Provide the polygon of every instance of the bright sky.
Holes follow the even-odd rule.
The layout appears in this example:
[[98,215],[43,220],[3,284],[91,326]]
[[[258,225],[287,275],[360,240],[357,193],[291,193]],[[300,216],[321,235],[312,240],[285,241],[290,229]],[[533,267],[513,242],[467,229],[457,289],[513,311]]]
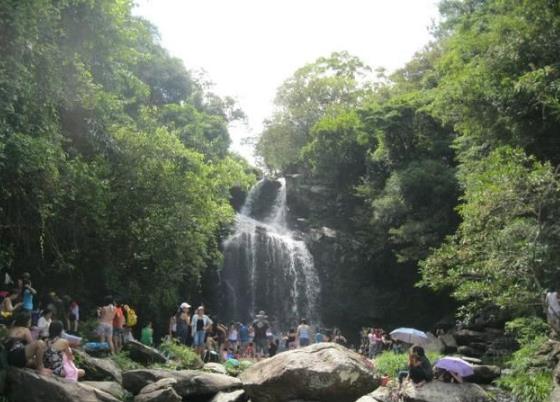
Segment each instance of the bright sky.
[[228,95],[234,97],[248,116],[248,124],[229,128],[234,142],[231,148],[251,160],[252,147],[240,145],[243,138],[257,135],[262,128],[262,121],[271,115],[276,90],[297,68],[335,51],[347,50],[374,68],[383,67],[390,71],[402,66],[430,40],[428,28],[437,17],[437,0],[183,0],[136,0],[137,6],[135,13],[151,21],[159,30],[163,46],[174,56],[182,59],[189,70],[205,70],[210,80],[216,84],[214,91],[220,95]]

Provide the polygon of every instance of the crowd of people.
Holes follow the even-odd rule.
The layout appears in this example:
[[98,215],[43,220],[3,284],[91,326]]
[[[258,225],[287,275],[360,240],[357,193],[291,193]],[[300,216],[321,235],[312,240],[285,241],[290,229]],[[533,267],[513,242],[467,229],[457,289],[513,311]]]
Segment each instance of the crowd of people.
[[3,342],[8,364],[18,367],[33,367],[41,374],[58,376],[74,381],[84,375],[84,371],[76,367],[72,350],[72,344],[77,338],[69,333],[78,331],[79,323],[79,304],[68,296],[60,297],[53,291],[49,292],[42,299],[33,285],[29,273],[23,273],[22,277],[13,282],[7,274],[4,280],[4,289],[0,293],[2,300],[0,308],[0,321],[7,329]]
[[402,342],[392,339],[386,331],[380,328],[363,328],[360,334],[361,340],[360,346],[358,350],[359,354],[365,355],[372,359],[374,358],[383,352],[391,350],[397,353],[403,353],[404,350]]
[[[104,302],[97,309],[97,322],[93,341],[80,346],[81,337],[77,336],[80,325],[80,307],[77,301],[66,295],[59,297],[55,291],[50,291],[43,296],[33,286],[30,273],[25,273],[14,282],[6,273],[0,295],[0,322],[7,330],[3,341],[3,345],[8,364],[18,367],[32,367],[42,374],[54,375],[75,381],[84,374],[83,370],[77,368],[74,362],[72,347],[84,346],[84,349],[106,350],[110,353],[118,353],[127,340],[133,339],[132,328],[136,325],[137,319],[135,311],[127,305],[123,305],[110,296],[105,297]],[[148,331],[142,330],[142,341],[149,343]],[[146,324],[148,329],[152,324]]]
[[346,340],[341,334],[339,330],[326,331],[310,326],[306,319],[301,319],[299,325],[283,332],[274,327],[264,310],[259,311],[252,322],[234,322],[224,323],[214,320],[207,315],[204,306],[199,306],[191,313],[192,307],[189,303],[183,302],[169,320],[168,338],[195,349],[205,361],[217,361],[235,358],[259,359],[273,356],[279,352],[306,346],[315,343],[333,341],[345,344]]

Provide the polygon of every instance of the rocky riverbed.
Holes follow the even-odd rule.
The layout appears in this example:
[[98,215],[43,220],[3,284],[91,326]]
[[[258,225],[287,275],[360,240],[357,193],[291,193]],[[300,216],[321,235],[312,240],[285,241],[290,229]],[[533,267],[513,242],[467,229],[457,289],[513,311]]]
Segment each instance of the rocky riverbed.
[[[80,352],[80,362],[88,372],[88,381],[70,383],[58,378],[40,376],[30,369],[9,368],[6,394],[11,402],[73,402],[77,401],[96,402],[115,402],[123,400],[137,402],[296,402],[395,402],[399,401],[420,402],[519,402],[491,386],[473,383],[451,384],[434,381],[418,388],[409,384],[403,387],[399,394],[392,388],[380,387],[380,376],[376,372],[374,363],[362,356],[339,345],[331,343],[320,343],[304,348],[285,352],[259,362],[246,369],[237,378],[226,374],[220,364],[210,364],[199,370],[175,370],[149,367],[121,372],[109,358],[93,358]],[[156,349],[146,349],[143,361],[155,359]]]

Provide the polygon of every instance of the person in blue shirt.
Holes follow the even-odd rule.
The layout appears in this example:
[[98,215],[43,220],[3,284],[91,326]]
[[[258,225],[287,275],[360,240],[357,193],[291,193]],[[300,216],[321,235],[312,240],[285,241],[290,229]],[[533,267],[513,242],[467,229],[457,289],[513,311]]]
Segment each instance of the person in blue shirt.
[[22,292],[22,299],[23,297],[22,305],[22,309],[29,312],[33,311],[33,299],[34,297],[37,293],[35,289],[31,286],[31,281],[29,280],[24,280]]
[[324,335],[322,334],[320,329],[318,328],[315,335],[315,343],[319,343],[324,342]]
[[248,326],[246,324],[240,323],[239,322],[239,327],[238,331],[239,331],[240,353],[243,357],[244,356],[248,345],[250,341],[249,330]]

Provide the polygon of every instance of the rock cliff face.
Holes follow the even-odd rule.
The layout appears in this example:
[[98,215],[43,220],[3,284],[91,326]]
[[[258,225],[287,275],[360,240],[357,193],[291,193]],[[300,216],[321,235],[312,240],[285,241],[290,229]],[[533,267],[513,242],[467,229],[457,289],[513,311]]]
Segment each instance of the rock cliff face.
[[328,327],[336,326],[350,334],[356,333],[362,325],[378,325],[388,328],[401,325],[416,326],[427,329],[453,309],[451,302],[444,296],[437,297],[429,292],[413,287],[418,279],[416,264],[397,264],[390,250],[372,250],[375,246],[364,241],[363,233],[359,233],[351,218],[353,209],[362,207],[358,199],[344,199],[332,189],[320,184],[309,181],[300,174],[286,177],[288,212],[288,223],[292,229],[300,232],[313,256],[321,284],[321,306],[320,313],[324,324]]

